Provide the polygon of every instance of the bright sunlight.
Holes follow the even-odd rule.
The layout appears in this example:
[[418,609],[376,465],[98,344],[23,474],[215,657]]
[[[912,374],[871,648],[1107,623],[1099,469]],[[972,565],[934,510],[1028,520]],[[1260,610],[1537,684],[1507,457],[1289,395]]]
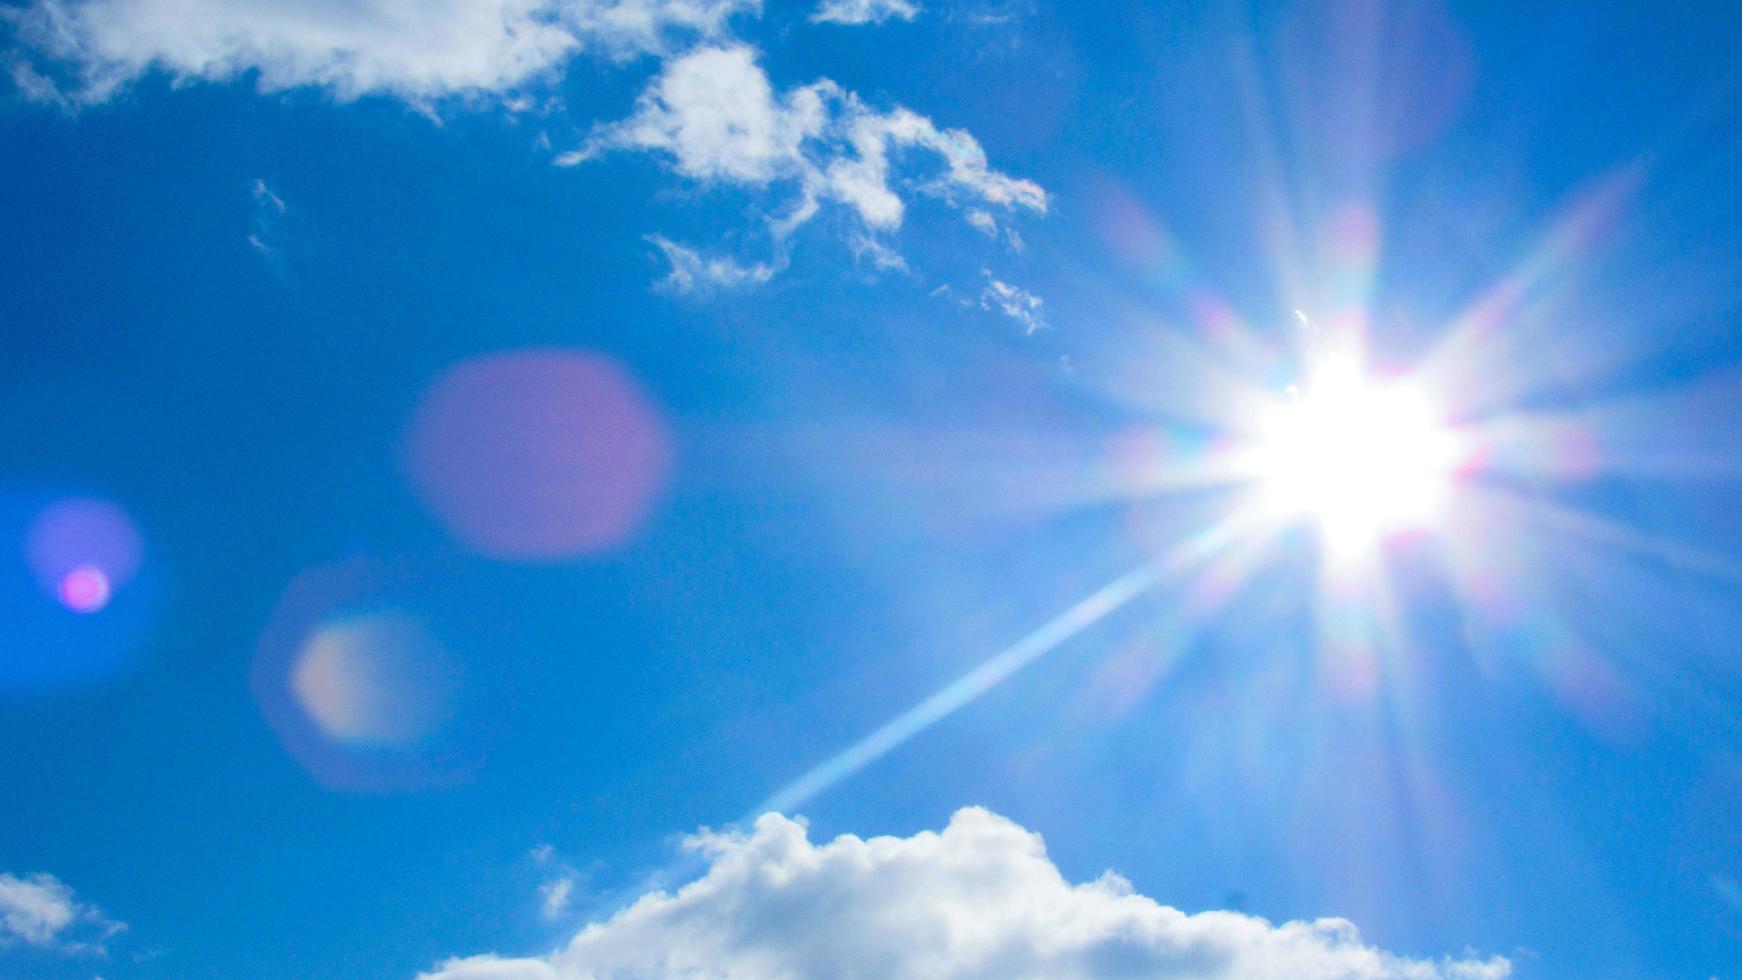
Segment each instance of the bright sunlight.
[[1463,456],[1457,434],[1424,389],[1404,379],[1371,378],[1354,355],[1327,356],[1312,367],[1303,385],[1289,388],[1288,397],[1263,413],[1251,462],[1252,472],[1262,485],[1265,508],[1274,516],[1304,516],[1316,522],[1329,549],[1341,553],[1366,550],[1391,533],[1428,526],[1440,512]]

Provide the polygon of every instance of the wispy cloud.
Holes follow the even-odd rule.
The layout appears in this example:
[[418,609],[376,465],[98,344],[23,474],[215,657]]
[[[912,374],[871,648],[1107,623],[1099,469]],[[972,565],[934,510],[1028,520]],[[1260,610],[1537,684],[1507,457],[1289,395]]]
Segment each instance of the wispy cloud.
[[570,877],[558,877],[546,882],[540,886],[541,904],[541,912],[546,919],[555,920],[567,913],[575,885],[575,880]]
[[279,227],[288,211],[285,201],[269,187],[263,179],[256,179],[251,186],[250,193],[252,204],[249,234],[245,237],[248,245],[270,261],[277,261],[280,256],[277,235]]
[[849,243],[856,258],[876,272],[908,272],[908,266],[903,256],[875,235],[861,231],[850,236]]
[[[76,108],[74,101],[61,90],[54,80],[37,69],[26,59],[15,53],[2,61],[15,89],[27,100],[68,111]],[[0,19],[4,19],[4,12],[0,10]]]
[[605,922],[589,925],[549,957],[522,959],[483,956],[449,961],[423,980],[575,980],[602,976],[767,978],[841,976],[1001,977],[1010,980],[1120,976],[1311,977],[1368,980],[1498,980],[1511,974],[1505,958],[1420,960],[1398,956],[1366,944],[1352,924],[1339,918],[1280,924],[1233,912],[1187,914],[1134,893],[1128,883],[1111,873],[1081,885],[1068,883],[1048,857],[1040,837],[984,809],[959,810],[942,832],[868,839],[843,836],[820,846],[809,841],[804,824],[772,813],[761,818],[749,834],[702,834],[689,844],[709,862],[704,876],[674,894],[653,891]]
[[1025,247],[1023,239],[1013,226],[1008,223],[1002,223],[989,212],[979,208],[968,208],[964,216],[970,225],[994,241],[1002,239],[1010,251],[1021,253]]
[[997,28],[1013,25],[1035,14],[1035,0],[982,0],[977,3],[964,3],[952,7],[946,16],[949,20],[977,27]]
[[669,273],[657,284],[660,289],[683,294],[706,293],[722,289],[734,289],[766,283],[784,266],[783,262],[743,264],[725,256],[705,256],[692,248],[655,234],[647,236],[647,240],[658,248],[669,265]]
[[1001,313],[1022,324],[1028,335],[1048,326],[1042,314],[1043,300],[1033,293],[995,278],[989,270],[982,270],[987,282],[979,298],[979,304],[983,310]]
[[125,929],[125,924],[111,919],[96,907],[79,902],[73,890],[52,875],[40,873],[18,877],[8,873],[0,873],[0,948],[20,944],[39,949],[69,954],[106,955],[106,943]]
[[857,25],[883,22],[890,19],[912,20],[920,11],[918,5],[908,0],[824,0],[809,17],[812,22]]
[[553,921],[561,919],[570,913],[576,890],[581,880],[580,872],[558,856],[554,847],[548,843],[539,845],[531,854],[533,861],[548,877],[539,887],[541,917]]

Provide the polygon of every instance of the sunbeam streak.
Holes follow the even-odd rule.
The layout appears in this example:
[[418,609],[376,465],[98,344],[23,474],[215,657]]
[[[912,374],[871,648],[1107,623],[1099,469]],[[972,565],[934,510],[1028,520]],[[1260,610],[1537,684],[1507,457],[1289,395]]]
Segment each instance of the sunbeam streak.
[[1009,677],[1054,650],[1165,579],[1218,554],[1235,538],[1230,521],[1221,523],[1113,580],[1021,639],[921,701],[768,797],[743,820],[746,825],[765,812],[789,813],[878,760],[896,748],[996,687]]

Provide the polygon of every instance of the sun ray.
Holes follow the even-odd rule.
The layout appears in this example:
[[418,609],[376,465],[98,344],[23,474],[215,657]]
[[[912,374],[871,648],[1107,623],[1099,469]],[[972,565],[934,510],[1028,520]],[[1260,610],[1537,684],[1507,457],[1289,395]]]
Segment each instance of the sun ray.
[[[1437,345],[1420,363],[1419,374],[1437,390],[1456,396],[1451,407],[1460,418],[1473,419],[1507,408],[1540,391],[1600,372],[1624,358],[1623,352],[1606,345],[1586,344],[1551,363],[1520,346],[1562,326],[1559,309],[1573,294],[1570,285],[1590,266],[1590,261],[1644,181],[1643,167],[1623,166],[1590,183],[1566,205],[1510,272],[1484,290],[1461,312],[1452,318]],[[1582,362],[1570,362],[1575,353]]]
[[969,704],[1150,589],[1211,560],[1244,535],[1229,521],[1193,536],[1173,548],[1123,574],[966,673],[925,698],[772,794],[750,813],[744,823],[765,812],[788,813],[880,759],[904,743]]

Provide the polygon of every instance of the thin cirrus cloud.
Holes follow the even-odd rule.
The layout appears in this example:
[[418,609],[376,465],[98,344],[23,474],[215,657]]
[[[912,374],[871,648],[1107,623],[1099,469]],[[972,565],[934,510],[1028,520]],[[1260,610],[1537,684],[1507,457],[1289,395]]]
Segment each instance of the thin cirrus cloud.
[[987,282],[981,294],[979,304],[982,309],[1003,314],[1023,326],[1026,334],[1032,334],[1047,326],[1042,311],[1044,303],[1040,297],[1029,291],[993,277],[987,269],[983,273]]
[[0,949],[16,945],[65,954],[105,955],[108,941],[126,929],[126,925],[110,918],[97,908],[79,901],[74,891],[52,875],[41,873],[20,877],[9,873],[0,873]]
[[1279,976],[1348,980],[1498,980],[1511,974],[1504,957],[1424,960],[1398,956],[1366,944],[1348,921],[1333,919],[1281,924],[1231,912],[1187,914],[1134,893],[1127,882],[1110,873],[1090,883],[1071,885],[1049,859],[1039,836],[982,808],[958,810],[943,832],[865,839],[845,835],[820,846],[808,840],[804,824],[775,814],[762,816],[749,834],[703,834],[689,842],[709,863],[704,876],[674,894],[651,892],[605,922],[589,925],[549,957],[513,958],[489,955],[450,960],[420,980],[572,980],[610,976],[657,978],[724,976],[753,980],[813,976],[921,976],[941,978],[1083,978],[1117,976],[1220,978]]
[[658,249],[669,267],[669,272],[658,284],[659,288],[670,292],[690,294],[704,294],[723,289],[733,289],[766,283],[784,267],[784,262],[760,262],[744,263],[727,256],[707,256],[694,249],[657,234],[647,235],[647,241]]
[[908,0],[824,0],[810,16],[811,22],[856,25],[883,22],[890,19],[912,20],[920,11],[918,5]]
[[256,179],[251,186],[250,195],[253,206],[249,232],[245,240],[250,247],[268,260],[276,260],[280,254],[277,238],[278,229],[288,212],[288,207],[283,198],[273,191],[263,179]]

